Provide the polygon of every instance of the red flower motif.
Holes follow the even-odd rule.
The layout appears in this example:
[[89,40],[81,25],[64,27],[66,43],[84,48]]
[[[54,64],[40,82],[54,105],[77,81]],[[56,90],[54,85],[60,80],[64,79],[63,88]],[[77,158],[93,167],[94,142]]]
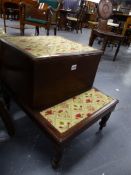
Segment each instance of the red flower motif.
[[33,50],[30,48],[25,48],[25,50]]
[[50,115],[53,114],[52,110],[48,110],[47,112],[46,110],[46,115]]
[[81,114],[76,114],[75,118],[76,117],[77,118],[81,118],[82,117]]
[[86,103],[89,103],[93,101],[90,99],[86,99]]

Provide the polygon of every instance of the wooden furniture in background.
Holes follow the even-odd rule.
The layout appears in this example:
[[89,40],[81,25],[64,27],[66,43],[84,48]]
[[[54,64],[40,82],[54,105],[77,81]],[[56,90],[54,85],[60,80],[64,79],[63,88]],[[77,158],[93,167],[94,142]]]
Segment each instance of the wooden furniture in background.
[[114,20],[116,22],[120,24],[120,28],[122,32],[120,33],[124,36],[126,32],[126,28],[127,29],[129,24],[131,24],[131,15],[117,12],[113,12],[112,17]]
[[67,15],[66,19],[67,17],[67,25],[69,26],[66,26],[71,28],[71,30],[74,30],[75,29],[78,34],[79,29],[80,30],[82,34],[82,30],[84,21],[83,22],[84,18],[85,13],[86,15],[87,7],[83,5],[84,6],[81,6],[79,10],[76,12],[71,15],[73,16]]
[[49,7],[51,11],[51,26],[55,27],[54,28],[54,35],[56,35],[57,34],[58,24],[59,26],[58,22],[59,24],[60,9],[64,8],[63,7],[63,0],[39,0],[39,3],[44,3],[48,4]]
[[67,27],[67,15],[73,12],[70,11],[72,10],[64,9],[62,9],[64,8],[60,9],[60,12],[58,18],[58,29],[60,30],[61,29],[62,31],[63,27],[66,31]]
[[[7,32],[7,28],[10,27],[8,28],[12,28],[20,30],[20,23],[19,19],[20,15],[20,5],[19,7],[20,2],[22,2],[27,1],[25,2],[34,6],[36,5],[36,1],[32,0],[21,0],[23,1],[19,0],[2,0],[2,13],[3,17],[4,27],[5,32]],[[11,22],[10,20],[10,22],[7,20],[11,19],[13,21]],[[26,25],[26,28],[30,28],[32,27],[27,27]]]
[[87,23],[87,27],[91,29],[97,28],[98,24],[98,20],[97,17],[98,19],[97,15],[98,17],[97,13],[88,13],[87,17],[88,17]]
[[129,25],[131,25],[131,15],[128,15],[126,20],[124,24],[124,29],[123,27],[122,35],[125,35],[126,31],[127,30]]
[[62,0],[40,0],[37,2],[41,3],[45,3],[52,7],[53,9],[57,9],[59,3],[62,3]]
[[87,23],[87,27],[92,29],[97,28],[98,22],[98,17],[97,8],[97,4],[93,2],[89,1],[86,1],[85,4],[86,5],[88,10],[87,14],[87,18],[86,23]]
[[25,24],[31,25],[36,27],[36,35],[39,35],[39,27],[42,27],[46,29],[47,31],[47,35],[49,35],[49,33],[51,22],[51,15],[50,10],[48,4],[44,3],[41,3],[35,2],[35,4],[31,5],[33,4],[29,4],[22,2],[20,4],[20,25],[21,35],[24,35]]
[[124,37],[122,35],[116,34],[112,32],[104,32],[97,29],[93,29],[95,30],[92,30],[91,35],[89,41],[89,46],[92,46],[94,42],[94,40],[98,37],[99,37],[103,39],[102,43],[101,50],[104,52],[109,41],[110,42],[114,41],[118,42],[117,47],[115,54],[113,58],[113,61],[115,61],[120,48],[122,41],[123,43]]
[[131,41],[131,22],[128,26],[128,28],[126,29],[125,38],[126,36],[126,41],[127,45],[130,45]]
[[2,8],[2,0],[0,0],[0,18],[2,18],[2,13],[3,15]]
[[124,36],[122,35],[117,34],[113,32],[109,31],[109,28],[107,24],[108,22],[108,20],[112,13],[112,5],[111,1],[101,0],[98,6],[99,20],[97,29],[93,29],[91,33],[91,35],[89,41],[89,46],[92,46],[95,39],[97,37],[103,38],[101,50],[104,52],[106,48],[108,42],[114,41],[113,40],[118,42],[117,48],[114,56],[113,61],[115,61],[120,48],[120,46],[124,38]]
[[3,20],[4,22],[4,30],[6,33],[6,28],[9,27],[11,28],[20,29],[20,26],[19,25],[9,24],[7,22],[7,18],[8,20],[10,16],[10,14],[12,18],[16,18],[16,15],[18,18],[19,14],[19,0],[10,0],[12,1],[8,0],[3,0],[2,3]]
[[[51,26],[54,26],[54,35],[58,34],[57,33],[57,29],[59,28],[59,21],[60,15],[60,11],[63,7],[63,3],[64,2],[60,1],[56,3],[58,4],[57,5],[56,7],[53,3],[54,6],[50,6],[51,16]],[[54,8],[55,7],[57,8]]]
[[85,5],[86,5],[88,9],[88,13],[90,14],[94,14],[97,13],[97,3],[89,1],[85,1]]

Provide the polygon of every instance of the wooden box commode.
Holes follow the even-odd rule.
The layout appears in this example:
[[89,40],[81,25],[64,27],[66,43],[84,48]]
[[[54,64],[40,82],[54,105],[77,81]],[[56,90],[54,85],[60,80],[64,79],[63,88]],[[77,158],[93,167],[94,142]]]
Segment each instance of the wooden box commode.
[[99,130],[101,131],[103,127],[105,127],[108,120],[118,101],[118,100],[111,97],[105,94],[96,88],[92,87],[102,52],[96,49],[79,44],[65,39],[61,37],[7,37],[2,38],[0,43],[1,55],[1,72],[2,84],[5,89],[5,95],[9,96],[5,104],[8,105],[11,97],[15,100],[28,116],[37,123],[51,140],[54,146],[54,154],[52,158],[52,168],[58,168],[65,148],[71,140],[82,132],[90,127],[99,120],[101,120]]
[[19,98],[26,104],[37,109],[40,108],[44,109],[50,107],[67,99],[88,90],[92,87],[97,69],[100,59],[102,53],[101,51],[88,46],[85,46],[58,36],[48,36],[32,37],[34,36],[26,37],[7,37],[1,40],[1,66],[1,76],[4,81],[15,95]]

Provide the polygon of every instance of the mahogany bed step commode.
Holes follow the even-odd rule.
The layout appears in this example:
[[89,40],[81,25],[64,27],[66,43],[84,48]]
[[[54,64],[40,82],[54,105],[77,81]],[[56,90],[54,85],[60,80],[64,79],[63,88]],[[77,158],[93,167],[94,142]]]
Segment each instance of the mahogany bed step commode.
[[54,145],[54,156],[52,160],[52,164],[53,168],[57,168],[60,162],[64,148],[69,141],[82,132],[91,126],[99,120],[101,120],[99,129],[102,130],[119,100],[117,100],[105,94],[99,90],[93,87],[93,83],[102,53],[103,52],[88,46],[85,46],[58,36],[25,37],[15,37],[7,36],[2,38],[0,42],[1,60],[1,79],[3,84],[7,90],[7,94],[15,100],[22,108],[43,130],[52,141]]

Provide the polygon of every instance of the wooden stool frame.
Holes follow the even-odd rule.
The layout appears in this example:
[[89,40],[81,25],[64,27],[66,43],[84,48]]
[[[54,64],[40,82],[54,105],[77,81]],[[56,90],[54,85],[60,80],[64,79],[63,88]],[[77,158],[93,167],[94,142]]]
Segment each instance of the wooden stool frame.
[[70,132],[61,133],[51,127],[50,126],[46,119],[44,119],[41,115],[39,110],[36,110],[32,109],[28,106],[23,103],[15,96],[7,85],[5,85],[5,88],[8,95],[8,99],[10,102],[10,97],[13,98],[16,102],[31,119],[36,122],[41,129],[46,133],[47,137],[49,137],[53,143],[54,147],[54,155],[51,162],[53,168],[55,169],[59,167],[60,161],[62,157],[63,153],[64,150],[67,144],[75,137],[90,127],[99,120],[101,120],[99,124],[100,125],[99,130],[100,131],[105,127],[108,120],[112,112],[115,108],[115,107],[118,102],[118,100],[114,99],[107,105],[93,114],[89,119],[85,120],[84,121],[77,124],[68,131]]

